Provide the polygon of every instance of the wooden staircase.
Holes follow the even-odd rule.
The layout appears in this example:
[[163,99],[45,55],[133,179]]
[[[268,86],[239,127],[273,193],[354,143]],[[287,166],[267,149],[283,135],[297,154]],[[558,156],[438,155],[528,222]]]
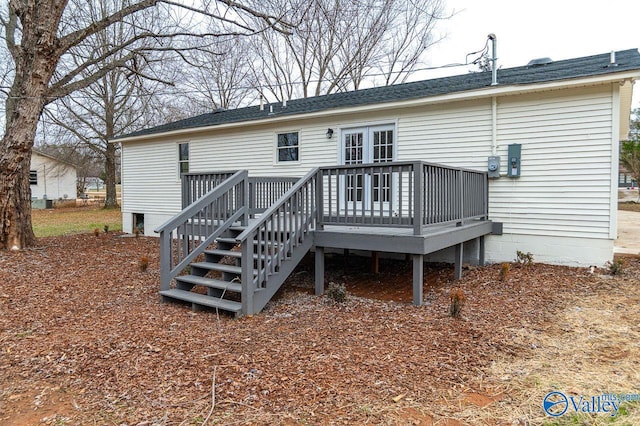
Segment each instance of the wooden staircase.
[[161,285],[160,294],[164,302],[177,301],[190,304],[193,310],[210,308],[237,316],[254,314],[261,311],[312,247],[316,216],[315,205],[315,171],[297,183],[258,218],[249,220],[249,213],[246,172],[234,174],[158,229],[161,240]]
[[[168,290],[160,291],[163,301],[167,302],[176,300],[191,303],[192,309],[198,310],[204,307],[223,311],[238,317],[242,311],[241,295],[242,291],[242,253],[238,249],[238,242],[235,237],[241,234],[247,227],[237,225],[229,228],[224,237],[220,237],[215,240],[216,248],[204,250],[204,261],[191,262],[187,269],[190,273],[174,277],[175,287]],[[257,262],[257,256],[254,256],[254,262]],[[206,293],[197,290],[206,289]]]

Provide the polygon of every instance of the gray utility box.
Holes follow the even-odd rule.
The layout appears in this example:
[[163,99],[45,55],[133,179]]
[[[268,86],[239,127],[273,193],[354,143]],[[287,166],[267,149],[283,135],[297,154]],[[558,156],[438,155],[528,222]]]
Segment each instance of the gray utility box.
[[488,178],[499,178],[500,176],[500,156],[492,156],[488,157]]
[[514,178],[519,177],[521,173],[521,144],[509,144],[508,147],[507,170],[507,176]]

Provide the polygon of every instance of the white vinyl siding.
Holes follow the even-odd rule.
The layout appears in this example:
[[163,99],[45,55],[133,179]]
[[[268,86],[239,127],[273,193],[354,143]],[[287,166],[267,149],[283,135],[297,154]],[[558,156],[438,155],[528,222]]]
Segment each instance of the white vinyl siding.
[[[501,156],[501,173],[506,174],[508,144],[522,145],[521,178],[504,177],[489,181],[489,216],[493,221],[503,222],[505,235],[489,239],[506,247],[492,259],[508,260],[514,257],[507,240],[517,245],[518,238],[558,237],[553,244],[564,238],[573,240],[582,238],[611,241],[612,180],[616,182],[612,169],[615,130],[612,121],[618,119],[612,85],[574,89],[551,90],[537,94],[503,96],[497,99],[497,155]],[[395,123],[397,161],[419,160],[486,171],[488,156],[492,155],[492,110],[490,97],[435,105],[356,113],[328,115],[324,118],[300,119],[272,124],[250,125],[189,135],[190,172],[201,172],[248,169],[250,176],[304,176],[312,167],[337,165],[342,159],[340,133],[345,129]],[[180,184],[169,170],[175,170],[176,146],[182,140],[159,137],[157,141],[124,143],[122,166],[123,192],[123,214],[145,213],[145,229],[151,229],[152,214],[167,217],[180,211]],[[300,161],[277,163],[274,150],[277,134],[290,132],[298,128]],[[329,140],[326,136],[327,128],[335,129],[337,133]],[[517,250],[534,251],[521,244]]]
[[612,95],[610,87],[564,91],[564,97],[558,97],[553,93],[500,99],[498,103],[498,132],[499,154],[506,158],[507,144],[517,143],[522,144],[522,176],[512,181],[506,177],[492,182],[490,186],[490,216],[495,220],[504,222],[504,232],[531,235],[545,235],[575,237],[608,238],[610,225],[612,136]]
[[32,199],[41,199],[45,197],[50,200],[76,199],[77,195],[77,172],[75,167],[69,164],[61,162],[51,157],[34,152],[31,158],[30,169],[30,186]]
[[[122,180],[122,213],[154,213],[172,215],[180,211],[181,205],[181,191],[180,182],[176,175],[176,144],[172,141],[149,143],[128,143],[123,148],[121,172]],[[145,223],[146,232],[150,229],[149,223]]]
[[284,132],[276,127],[266,127],[255,129],[250,128],[243,130],[222,132],[213,136],[205,136],[191,139],[190,148],[191,159],[190,168],[191,172],[248,169],[251,176],[303,176],[310,168],[320,165],[330,165],[337,164],[336,153],[337,138],[327,139],[326,134],[327,125],[311,125],[303,128],[299,131],[299,149],[300,157],[298,161],[277,163],[274,151],[274,140],[277,134]]

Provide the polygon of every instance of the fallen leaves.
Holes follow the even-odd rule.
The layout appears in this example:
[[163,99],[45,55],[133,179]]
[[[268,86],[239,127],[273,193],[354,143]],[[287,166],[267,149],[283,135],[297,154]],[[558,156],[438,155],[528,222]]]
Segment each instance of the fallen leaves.
[[[453,283],[451,267],[440,265],[425,269],[425,307],[411,306],[411,267],[402,262],[380,261],[380,275],[370,274],[368,260],[350,259],[348,264],[339,257],[327,260],[328,279],[345,284],[352,297],[342,306],[308,294],[313,285],[312,262],[303,264],[292,276],[281,293],[261,314],[236,320],[207,311],[194,313],[182,305],[160,303],[158,295],[159,272],[158,240],[151,238],[128,238],[112,233],[95,238],[92,234],[43,239],[38,249],[0,254],[0,424],[19,424],[26,411],[40,413],[53,425],[56,417],[45,413],[48,407],[74,424],[201,424],[209,416],[209,422],[266,424],[385,423],[414,423],[451,416],[464,398],[484,377],[495,356],[526,356],[533,347],[517,331],[524,328],[545,333],[549,318],[578,294],[594,287],[599,278],[585,269],[538,265],[512,268],[504,282],[500,282],[499,265],[467,270],[463,280]],[[460,286],[467,298],[459,320],[448,316],[450,290]],[[63,403],[41,398],[37,407],[32,403],[44,386],[63,388]],[[148,258],[148,269],[142,272],[138,262],[144,256]]]

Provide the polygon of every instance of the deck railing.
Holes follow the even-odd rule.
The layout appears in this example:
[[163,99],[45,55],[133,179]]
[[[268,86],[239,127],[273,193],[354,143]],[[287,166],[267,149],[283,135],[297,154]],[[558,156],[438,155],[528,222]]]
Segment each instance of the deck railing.
[[[486,172],[453,167],[419,161],[414,161],[323,167],[318,169],[318,225],[344,225],[412,228],[415,234],[422,234],[424,227],[451,223],[461,224],[465,221],[488,216],[488,182]],[[250,217],[268,210],[296,185],[298,178],[280,177],[250,177],[247,198]],[[192,202],[202,196],[204,191],[216,187],[234,172],[212,172],[208,173],[192,173],[183,175],[183,202]]]
[[199,173],[186,173],[181,175],[182,208],[184,209],[202,197],[228,178],[234,175],[237,171],[226,171]]
[[487,174],[483,172],[445,166],[423,162],[394,162],[389,163],[348,165],[321,168],[319,172],[321,185],[318,209],[319,216],[318,221],[319,225],[346,225],[400,227],[413,228],[415,234],[421,234],[425,226],[440,225],[454,222],[460,224],[467,220],[488,216],[488,187]]
[[[249,205],[249,212],[252,217],[259,213],[263,213],[267,209],[292,187],[299,179],[298,177],[249,177],[249,193],[248,197]],[[186,208],[233,175],[237,171],[220,171],[218,172],[190,173],[186,173],[181,176],[182,200],[182,209]]]
[[300,179],[297,177],[249,177],[249,205],[250,213],[253,217],[256,214],[265,212],[270,207],[292,187]]
[[236,221],[246,225],[248,221],[247,192],[248,194],[248,171],[238,171],[229,178],[216,186],[167,222],[154,231],[160,233],[160,260],[161,290],[168,290],[172,279],[178,274]]

